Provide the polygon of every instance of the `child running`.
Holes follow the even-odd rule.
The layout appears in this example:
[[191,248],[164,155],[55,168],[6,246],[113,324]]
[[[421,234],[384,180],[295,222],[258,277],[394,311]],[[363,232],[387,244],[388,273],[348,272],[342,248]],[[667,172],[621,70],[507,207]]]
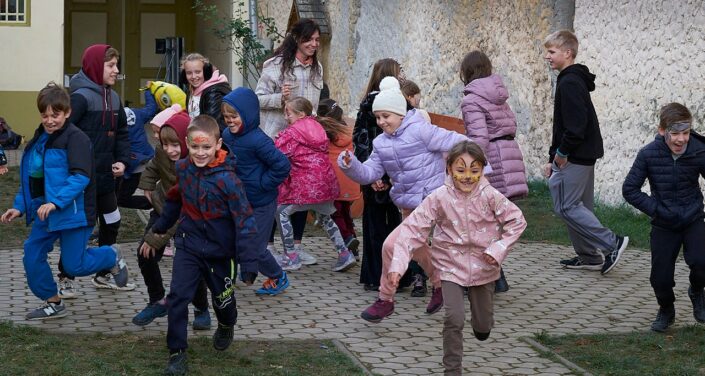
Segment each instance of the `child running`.
[[246,192],[248,200],[252,206],[258,232],[241,241],[254,247],[258,256],[254,263],[249,263],[239,260],[241,279],[250,286],[257,276],[258,271],[267,277],[261,288],[255,292],[259,295],[278,295],[289,286],[289,279],[271,252],[267,251],[267,243],[276,217],[278,186],[288,177],[291,167],[289,161],[275,146],[273,141],[260,128],[260,110],[257,95],[249,88],[240,87],[223,97],[222,112],[227,128],[222,131],[223,141],[237,159],[237,170]]
[[185,374],[187,370],[186,352],[187,346],[187,307],[193,298],[200,280],[204,278],[212,294],[212,301],[218,322],[218,326],[213,336],[213,347],[220,351],[227,349],[232,342],[237,315],[234,287],[236,275],[236,259],[240,250],[235,247],[238,238],[256,230],[255,219],[241,183],[235,172],[236,168],[235,157],[220,149],[222,145],[219,126],[215,119],[207,115],[201,115],[194,118],[188,128],[187,146],[189,150],[189,157],[176,162],[177,182],[167,193],[166,204],[159,219],[151,228],[155,234],[162,234],[179,221],[175,239],[177,251],[174,258],[171,287],[167,300],[169,307],[167,340],[170,356],[165,373],[171,375]]
[[111,273],[116,284],[121,287],[127,285],[128,277],[127,265],[116,245],[86,248],[87,241],[95,224],[96,212],[96,191],[94,173],[94,160],[90,138],[68,120],[71,113],[70,97],[64,89],[52,82],[40,91],[37,100],[37,106],[41,116],[41,124],[24,150],[20,168],[20,188],[14,200],[13,208],[7,210],[0,218],[0,222],[7,223],[25,213],[27,226],[33,225],[24,247],[23,262],[30,290],[45,303],[25,316],[27,320],[39,320],[61,317],[67,313],[60,297],[47,260],[48,253],[52,251],[55,240],[59,240],[64,269],[73,276],[87,276],[106,269]]
[[[401,209],[403,217],[407,217],[421,202],[428,195],[443,184],[444,176],[444,166],[443,153],[451,149],[456,143],[468,140],[466,136],[437,127],[429,123],[419,111],[414,109],[407,112],[407,103],[400,89],[399,83],[395,77],[385,77],[380,84],[381,91],[374,99],[373,110],[377,123],[384,133],[374,139],[374,148],[366,162],[361,163],[348,151],[341,152],[337,162],[347,176],[362,185],[370,184],[382,178],[384,174],[388,174],[392,182],[390,195],[395,204]],[[385,240],[382,252],[382,276],[380,280],[379,299],[362,313],[362,318],[375,324],[394,312],[393,298],[396,290],[389,284],[386,277],[392,257],[393,247],[399,232],[399,226]],[[426,312],[430,314],[437,312],[444,305],[439,275],[431,263],[428,247],[417,250],[413,257],[429,275],[434,288]]]
[[462,370],[463,334],[465,315],[463,292],[467,287],[471,313],[471,324],[475,337],[482,342],[487,339],[494,324],[493,313],[493,302],[495,291],[495,280],[499,277],[501,264],[526,227],[526,223],[520,209],[491,186],[483,174],[483,166],[488,165],[480,146],[468,141],[463,141],[454,146],[448,153],[446,167],[448,175],[443,186],[429,195],[398,228],[399,235],[394,244],[393,258],[386,277],[392,287],[396,287],[414,253],[426,249],[426,240],[435,224],[431,249],[433,264],[439,270],[446,312],[444,321],[443,340],[445,375],[460,375]]
[[296,212],[311,210],[317,212],[319,222],[335,246],[338,256],[337,261],[332,268],[333,271],[342,272],[348,270],[356,264],[355,256],[346,246],[339,229],[330,216],[336,210],[333,203],[340,191],[333,168],[328,158],[329,140],[323,128],[312,115],[312,103],[303,97],[295,97],[285,103],[285,116],[290,126],[278,134],[275,144],[289,159],[291,166],[290,176],[279,187],[277,219],[285,254],[280,260],[283,270],[296,270],[302,267],[301,260],[294,246],[293,231],[289,216]]

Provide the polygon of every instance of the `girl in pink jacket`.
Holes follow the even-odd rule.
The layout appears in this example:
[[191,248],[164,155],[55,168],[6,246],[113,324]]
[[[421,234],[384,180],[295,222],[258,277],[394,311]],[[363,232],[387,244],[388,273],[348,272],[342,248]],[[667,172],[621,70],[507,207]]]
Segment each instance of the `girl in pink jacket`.
[[356,264],[355,256],[346,246],[338,227],[329,215],[335,213],[334,200],[338,198],[340,189],[331,163],[328,156],[329,140],[325,131],[312,115],[312,103],[303,97],[297,97],[285,102],[285,115],[289,126],[278,134],[274,144],[289,159],[291,166],[290,176],[279,186],[278,205],[276,216],[284,249],[284,256],[279,260],[283,270],[298,270],[302,264],[299,255],[294,246],[293,229],[289,218],[293,213],[310,210],[317,213],[319,221],[338,251],[338,258],[331,270],[344,272]]
[[494,284],[500,273],[500,266],[511,248],[526,228],[526,222],[520,209],[492,186],[483,175],[483,168],[487,163],[484,154],[478,145],[468,140],[454,146],[449,152],[446,165],[448,175],[444,185],[426,197],[423,201],[400,226],[400,234],[395,243],[391,265],[386,277],[391,285],[397,287],[400,278],[405,272],[413,252],[425,248],[428,235],[433,230],[433,242],[431,248],[432,263],[440,274],[444,304],[446,309],[443,333],[444,352],[443,361],[446,375],[460,375],[462,368],[463,340],[463,329],[465,321],[463,290],[467,288],[472,318],[471,323],[475,337],[482,341],[487,339],[494,324],[493,315]]

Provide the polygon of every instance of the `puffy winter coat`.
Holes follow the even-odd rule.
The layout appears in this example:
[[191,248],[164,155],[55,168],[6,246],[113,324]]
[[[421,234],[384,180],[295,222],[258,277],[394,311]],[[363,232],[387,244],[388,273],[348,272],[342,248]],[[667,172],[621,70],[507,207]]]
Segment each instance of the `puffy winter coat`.
[[128,127],[130,144],[130,155],[129,163],[126,168],[124,176],[127,180],[133,174],[138,167],[146,163],[154,157],[154,148],[150,145],[145,132],[145,126],[154,116],[158,112],[158,107],[154,97],[150,91],[145,91],[144,97],[145,99],[145,106],[140,108],[133,108],[125,107],[126,121]]
[[384,133],[377,136],[373,142],[373,150],[366,161],[362,163],[354,156],[349,168],[345,169],[339,156],[339,165],[345,174],[353,180],[364,186],[382,178],[385,173],[390,177],[392,184],[390,195],[394,203],[399,207],[405,209],[415,209],[425,197],[443,184],[445,173],[445,159],[443,154],[459,142],[468,140],[467,136],[432,125],[416,110],[411,110],[405,116],[400,127],[392,135]]
[[279,186],[278,204],[313,204],[336,200],[340,191],[333,168],[328,158],[329,141],[325,132],[320,124],[313,117],[309,116],[299,120],[280,132],[274,144],[286,155],[291,164],[290,176]]
[[198,111],[198,115],[208,115],[214,118],[218,122],[221,132],[226,126],[221,111],[222,98],[230,92],[231,88],[226,76],[220,74],[218,70],[215,70],[210,79],[205,82],[193,92],[188,91],[186,102],[189,106],[188,110],[190,115],[195,113],[192,108],[192,96],[199,96]]
[[490,184],[508,198],[517,198],[526,196],[528,189],[522,153],[515,139],[516,129],[516,119],[507,102],[509,95],[499,75],[491,75],[484,78],[475,79],[466,85],[461,107],[467,135],[482,148],[492,168],[493,172],[486,175]]
[[[500,267],[514,243],[518,240],[527,225],[520,209],[490,185],[486,178],[481,179],[477,188],[471,193],[462,192],[454,187],[452,180],[448,177],[443,186],[432,193],[402,222],[400,235],[397,239],[389,272],[404,274],[410,260],[412,252],[426,246],[428,236],[435,225],[431,250],[432,263],[440,273],[440,280],[453,282],[462,286],[478,286],[497,280],[500,275]],[[498,262],[497,266],[486,263],[480,254],[488,254]]]

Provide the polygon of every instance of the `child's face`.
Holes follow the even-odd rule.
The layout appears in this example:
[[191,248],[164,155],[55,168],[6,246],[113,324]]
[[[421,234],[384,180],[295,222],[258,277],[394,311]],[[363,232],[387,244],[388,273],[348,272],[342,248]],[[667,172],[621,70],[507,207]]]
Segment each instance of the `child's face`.
[[418,93],[412,96],[408,96],[407,99],[412,107],[417,108],[421,107],[420,106],[421,95],[422,94]]
[[115,85],[119,71],[118,66],[118,60],[116,57],[104,63],[103,78],[103,84],[109,86]]
[[479,161],[475,161],[474,158],[467,153],[464,153],[455,160],[451,165],[450,171],[453,181],[455,187],[464,192],[472,192],[482,176],[483,176],[483,166]]
[[562,49],[556,46],[550,46],[546,48],[546,53],[543,58],[548,62],[551,68],[555,70],[561,71],[568,66],[573,62],[571,50],[569,49]]
[[378,126],[387,134],[393,134],[401,125],[404,116],[394,113],[386,111],[376,111],[374,113],[376,120]]
[[234,134],[238,133],[242,128],[243,123],[242,119],[237,111],[231,107],[227,105],[223,105],[223,109],[222,113],[224,118],[224,120],[228,127],[230,132]]
[[176,161],[180,159],[181,155],[181,147],[180,143],[176,142],[178,143],[162,143],[162,149],[164,150],[171,161]]
[[292,124],[298,120],[304,118],[306,115],[302,112],[298,112],[290,108],[288,104],[285,107],[285,117],[288,123],[288,124]]
[[216,153],[223,143],[221,138],[216,139],[214,136],[199,130],[193,130],[188,133],[187,146],[189,150],[189,155],[194,164],[198,167],[205,167],[215,159]]
[[44,112],[40,114],[41,118],[41,122],[45,132],[48,134],[51,134],[63,127],[66,121],[69,117],[71,113],[70,110],[66,112],[58,111],[54,111],[50,105]]
[[184,64],[184,69],[186,78],[189,83],[194,89],[199,87],[204,81],[204,71],[203,73],[204,63],[198,59],[194,61],[186,61]]
[[151,131],[152,129],[154,139],[156,140],[160,140],[160,134],[159,136],[160,129],[157,125],[153,124],[150,123]]
[[671,128],[663,129],[659,128],[658,131],[660,135],[664,136],[667,145],[673,154],[680,155],[684,153],[686,149],[688,144],[691,131],[690,126],[686,129],[675,129]]

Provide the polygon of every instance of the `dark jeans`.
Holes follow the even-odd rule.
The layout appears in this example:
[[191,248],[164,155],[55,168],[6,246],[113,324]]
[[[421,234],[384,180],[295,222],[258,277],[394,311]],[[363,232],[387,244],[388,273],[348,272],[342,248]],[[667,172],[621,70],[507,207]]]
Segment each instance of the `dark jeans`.
[[[277,207],[276,201],[272,201],[270,204],[260,207],[253,208],[253,212],[257,225],[257,233],[245,235],[243,241],[253,243],[257,250],[258,257],[254,272],[258,272],[269,278],[277,279],[282,277],[282,271],[281,267],[271,253],[266,250],[268,240],[267,231],[275,222],[275,214]],[[246,265],[241,265],[242,272],[251,272]]]
[[128,178],[121,177],[116,179],[116,187],[117,203],[119,207],[130,208],[135,209],[148,210],[152,208],[151,203],[143,196],[135,196],[134,194],[138,186],[141,175],[141,173],[133,174]]
[[650,238],[651,248],[651,270],[650,281],[655,293],[659,306],[669,308],[673,306],[675,299],[673,288],[675,284],[674,277],[676,260],[682,246],[683,249],[683,257],[690,270],[689,280],[693,291],[701,291],[705,285],[705,222],[700,218],[681,231],[676,231],[652,226]]

